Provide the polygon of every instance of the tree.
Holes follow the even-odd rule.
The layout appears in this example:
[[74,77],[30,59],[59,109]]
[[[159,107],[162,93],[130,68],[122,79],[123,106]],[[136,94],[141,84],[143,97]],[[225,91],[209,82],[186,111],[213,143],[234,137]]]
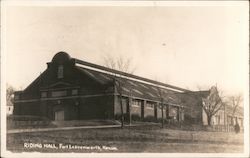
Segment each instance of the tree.
[[[241,94],[237,94],[239,95],[229,97],[228,104],[231,105],[232,109],[232,116],[234,119],[235,115],[235,114],[238,108],[243,100],[243,98]],[[236,124],[238,124],[237,121],[237,117],[235,118]]]
[[[135,68],[132,68],[132,59],[130,58],[126,58],[122,56],[120,56],[116,58],[112,56],[108,55],[103,57],[104,66],[105,66],[112,69],[121,71],[123,72],[132,74],[135,70]],[[124,113],[123,109],[124,105],[123,104],[122,97],[124,94],[123,86],[129,88],[130,97],[132,97],[132,89],[127,82],[128,81],[128,77],[114,72],[110,72],[113,77],[114,85],[119,97],[118,97],[120,105],[121,113],[121,126],[123,129],[124,123]],[[129,121],[131,121],[131,114],[130,117]],[[129,104],[130,106],[130,103]]]
[[157,94],[160,100],[160,104],[161,110],[162,120],[161,125],[163,129],[164,125],[164,114],[163,116],[164,112],[164,100],[165,102],[164,97],[166,94],[164,90],[158,86],[157,85],[158,94]]
[[[172,98],[173,99],[171,95],[172,92],[171,92],[166,89],[162,88],[158,85],[157,86],[157,93],[158,91],[157,95],[160,101],[161,113],[162,117],[161,124],[162,129],[164,126],[164,106],[165,108],[166,106],[166,111],[167,109],[169,105],[164,104],[164,103],[168,103],[172,100],[169,98]],[[179,116],[181,112],[180,111],[182,110],[181,107],[183,104],[180,98],[178,97],[174,97],[175,102],[178,106],[178,111],[177,109],[178,115],[177,113],[178,117],[179,122],[180,120],[180,116]],[[167,114],[167,112],[169,113],[169,111],[166,112],[165,110],[166,116],[166,120],[169,114]]]
[[14,98],[14,92],[15,90],[11,85],[7,84],[6,91],[6,100],[7,106],[13,106]]
[[211,122],[212,116],[213,116],[220,110],[223,105],[222,98],[219,94],[218,90],[216,86],[212,86],[210,90],[210,93],[206,98],[202,98],[202,106],[207,116],[207,121],[209,126],[211,126]]
[[235,114],[237,110],[237,109],[243,100],[243,98],[241,94],[240,94],[236,96],[233,96],[229,97],[230,103],[231,104],[233,109],[232,114],[233,118]]

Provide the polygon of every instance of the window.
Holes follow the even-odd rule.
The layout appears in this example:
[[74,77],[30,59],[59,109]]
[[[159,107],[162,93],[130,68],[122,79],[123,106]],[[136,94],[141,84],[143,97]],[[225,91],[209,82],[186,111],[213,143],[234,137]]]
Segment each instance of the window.
[[132,103],[132,107],[140,107],[141,105],[141,101],[139,100],[133,100]]
[[67,95],[67,91],[65,90],[63,91],[56,91],[52,92],[51,96],[52,94],[52,97],[56,97],[65,96]]
[[162,109],[162,105],[160,103],[157,107],[158,109]]
[[77,95],[78,94],[78,90],[77,89],[73,89],[72,91],[72,95]]
[[171,108],[170,108],[169,112],[169,116],[176,118],[177,114],[177,108],[173,107]]
[[41,92],[41,96],[42,98],[46,98],[47,96],[47,92]]
[[57,77],[60,78],[58,79],[63,78],[63,65],[59,65],[58,68],[58,72]]
[[153,103],[147,102],[146,107],[148,109],[154,109],[155,104]]

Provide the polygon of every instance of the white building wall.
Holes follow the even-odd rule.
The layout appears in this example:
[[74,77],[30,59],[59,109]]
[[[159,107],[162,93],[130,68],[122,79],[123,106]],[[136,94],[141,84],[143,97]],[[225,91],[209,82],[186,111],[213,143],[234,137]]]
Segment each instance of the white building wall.
[[203,125],[208,125],[207,118],[207,116],[205,111],[202,107],[202,119]]
[[13,113],[14,106],[7,106],[6,113],[7,111],[7,115],[12,115]]
[[[211,125],[225,125],[225,121],[226,121],[224,117],[224,110],[219,110],[213,117],[212,115],[211,121]],[[205,113],[204,109],[202,109],[202,119],[203,125],[208,125],[207,116],[206,111]]]

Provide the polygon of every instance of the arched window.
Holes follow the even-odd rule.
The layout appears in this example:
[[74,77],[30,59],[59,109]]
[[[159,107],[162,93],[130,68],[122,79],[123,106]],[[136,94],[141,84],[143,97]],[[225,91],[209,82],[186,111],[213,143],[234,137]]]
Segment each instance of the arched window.
[[59,79],[62,78],[63,78],[63,65],[59,65],[58,67],[58,71],[57,76]]

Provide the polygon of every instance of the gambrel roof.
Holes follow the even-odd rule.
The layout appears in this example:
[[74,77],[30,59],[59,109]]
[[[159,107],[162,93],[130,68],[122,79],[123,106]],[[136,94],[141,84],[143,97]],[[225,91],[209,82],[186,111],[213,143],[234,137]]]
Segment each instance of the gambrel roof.
[[[35,95],[31,97],[40,97],[40,91],[42,91],[52,87],[67,85],[71,87],[78,86],[85,86],[89,88],[88,90],[91,91],[91,87],[95,86],[100,87],[96,89],[102,90],[108,87],[116,85],[115,82],[118,82],[122,85],[121,88],[123,96],[130,96],[133,98],[141,99],[158,102],[162,102],[171,104],[176,105],[180,103],[180,98],[177,94],[188,92],[188,90],[182,88],[167,84],[145,78],[131,74],[112,69],[98,65],[86,62],[78,59],[72,58],[65,52],[59,52],[53,57],[52,61],[47,63],[48,66],[46,70],[36,79],[23,91],[33,95]],[[60,65],[64,65],[64,71],[69,75],[65,75],[65,77],[60,79],[57,78],[57,69]]]
[[115,80],[117,81],[115,82],[120,82],[122,90],[122,94],[125,96],[130,96],[135,98],[139,98],[148,100],[157,101],[157,102],[161,101],[161,97],[165,103],[175,104],[179,104],[180,100],[176,94],[181,92],[176,92],[172,90],[148,83],[147,83],[140,81],[134,80],[131,78],[125,77],[119,76],[121,75],[114,74],[107,72],[103,72],[83,67],[79,66],[75,67],[80,70],[83,73],[87,75],[93,79],[94,80],[102,84],[110,84],[112,81],[113,85]]

